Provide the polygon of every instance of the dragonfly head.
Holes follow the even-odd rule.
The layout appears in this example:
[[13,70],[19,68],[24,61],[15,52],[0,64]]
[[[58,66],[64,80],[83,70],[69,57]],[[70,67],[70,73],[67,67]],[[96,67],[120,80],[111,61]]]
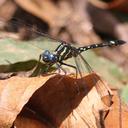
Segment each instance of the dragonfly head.
[[51,53],[47,50],[46,49],[42,55],[41,53],[42,60],[46,63],[56,63],[58,60],[58,58],[56,54]]

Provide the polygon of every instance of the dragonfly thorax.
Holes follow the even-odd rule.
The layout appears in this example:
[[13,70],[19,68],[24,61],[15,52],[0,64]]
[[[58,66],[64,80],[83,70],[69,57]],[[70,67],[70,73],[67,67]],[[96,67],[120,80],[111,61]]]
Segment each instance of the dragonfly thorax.
[[44,53],[41,54],[42,60],[46,63],[54,63],[58,62],[58,56],[56,54],[52,53],[49,52],[51,51],[45,50]]

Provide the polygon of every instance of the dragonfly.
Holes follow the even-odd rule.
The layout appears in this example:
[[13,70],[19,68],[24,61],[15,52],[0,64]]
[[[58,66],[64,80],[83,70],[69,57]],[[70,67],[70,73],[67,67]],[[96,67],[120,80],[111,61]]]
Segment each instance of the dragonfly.
[[81,75],[79,68],[78,63],[77,65],[76,63],[77,67],[73,65],[65,63],[64,61],[68,59],[74,57],[72,58],[76,58],[78,56],[82,59],[85,64],[86,64],[87,68],[89,71],[92,70],[90,65],[88,63],[84,58],[81,53],[86,51],[90,49],[93,49],[103,47],[108,47],[122,45],[126,43],[125,41],[121,40],[117,40],[113,41],[109,41],[97,44],[88,45],[88,46],[79,47],[77,48],[68,43],[64,42],[66,41],[61,41],[59,46],[53,51],[55,52],[50,52],[49,50],[45,50],[44,52],[40,54],[39,59],[40,62],[42,60],[47,66],[47,71],[52,65],[56,64],[57,66],[57,67],[61,68],[62,64],[63,65],[74,68],[76,71],[76,77],[78,73],[78,71]]
[[[82,78],[82,75],[79,66],[78,62],[77,57],[80,57],[83,62],[86,66],[86,67],[89,72],[93,72],[93,70],[86,60],[82,55],[82,53],[88,50],[93,49],[104,47],[118,46],[121,45],[125,44],[126,42],[122,40],[112,40],[100,43],[97,43],[81,47],[76,47],[66,42],[66,41],[55,39],[51,37],[47,34],[34,30],[29,29],[29,31],[32,31],[38,34],[51,40],[53,40],[59,42],[59,44],[52,53],[48,49],[42,52],[39,56],[39,60],[37,66],[35,67],[38,67],[38,64],[41,62],[39,61],[43,61],[46,66],[47,66],[46,71],[47,72],[48,72],[50,68],[54,65],[58,66],[57,67],[57,69],[61,69],[66,75],[66,71],[62,68],[63,65],[69,67],[73,68],[75,70],[76,78],[79,73]],[[69,64],[65,62],[67,60],[71,58],[74,58],[75,62],[76,65]],[[13,21],[13,25],[17,25],[21,23],[22,25],[22,21]]]

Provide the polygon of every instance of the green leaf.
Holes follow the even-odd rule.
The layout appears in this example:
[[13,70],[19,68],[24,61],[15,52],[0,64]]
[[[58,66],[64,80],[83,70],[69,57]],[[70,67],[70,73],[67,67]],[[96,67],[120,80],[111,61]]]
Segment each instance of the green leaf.
[[39,56],[45,49],[50,48],[50,49],[53,48],[57,47],[58,44],[56,43],[55,42],[53,46],[51,42],[50,42],[42,40],[26,41],[16,41],[12,39],[8,38],[4,39],[1,39],[0,42],[0,72],[10,72],[23,71],[32,69],[37,63],[39,59]]

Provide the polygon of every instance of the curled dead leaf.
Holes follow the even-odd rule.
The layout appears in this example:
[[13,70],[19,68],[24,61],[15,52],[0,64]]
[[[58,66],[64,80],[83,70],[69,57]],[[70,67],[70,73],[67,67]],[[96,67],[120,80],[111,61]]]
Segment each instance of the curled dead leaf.
[[[36,128],[54,128],[58,127],[62,128],[65,127],[76,128],[80,127],[82,128],[91,127],[98,128],[102,127],[101,119],[104,119],[105,115],[104,111],[105,112],[109,110],[111,99],[111,92],[105,83],[101,81],[99,76],[93,73],[80,79],[76,79],[70,76],[52,75],[28,78],[24,77],[12,77],[8,79],[0,81],[0,127],[10,127],[14,123],[19,128],[29,128],[27,127]],[[95,82],[93,79],[91,78],[95,78]]]
[[35,91],[36,90],[44,84],[47,80],[53,76],[54,75],[49,75],[51,76],[47,76],[41,79],[40,77],[34,78],[16,77],[11,77],[10,79],[2,80],[0,82],[0,126],[1,128],[6,127],[10,127],[16,118],[18,114],[19,114],[23,107],[28,101],[29,99]]

